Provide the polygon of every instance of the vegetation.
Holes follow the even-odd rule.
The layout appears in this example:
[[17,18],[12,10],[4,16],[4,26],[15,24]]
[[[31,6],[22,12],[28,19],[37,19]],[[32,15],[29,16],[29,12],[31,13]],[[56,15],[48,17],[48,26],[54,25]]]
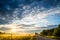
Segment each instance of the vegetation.
[[5,32],[0,32],[0,34],[5,34]]
[[45,36],[51,38],[60,38],[60,23],[57,28],[47,29],[49,30],[43,30],[40,34],[41,36]]
[[27,34],[29,35],[20,36],[22,35],[10,34],[5,34],[7,33],[3,34],[0,34],[0,40],[37,40],[33,37],[35,36],[31,34],[32,35]]
[[33,40],[33,36],[24,36],[16,35],[4,34],[0,34],[0,40]]

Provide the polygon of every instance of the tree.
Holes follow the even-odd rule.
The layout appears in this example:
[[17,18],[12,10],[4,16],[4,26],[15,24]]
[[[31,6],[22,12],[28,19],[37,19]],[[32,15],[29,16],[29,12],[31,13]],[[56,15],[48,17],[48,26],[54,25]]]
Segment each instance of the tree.
[[41,33],[41,35],[49,36],[53,36],[60,37],[60,23],[57,28],[53,28],[48,30],[43,30]]
[[3,33],[1,32],[0,32],[1,35]]
[[55,36],[60,37],[60,28],[58,28],[54,30],[53,36]]
[[48,31],[48,36],[52,36],[55,28],[51,29]]
[[60,28],[60,24],[59,23],[58,28]]
[[54,31],[53,35],[59,37],[60,37],[60,23],[58,26]]
[[48,35],[48,31],[50,30],[44,30],[39,34],[42,35]]

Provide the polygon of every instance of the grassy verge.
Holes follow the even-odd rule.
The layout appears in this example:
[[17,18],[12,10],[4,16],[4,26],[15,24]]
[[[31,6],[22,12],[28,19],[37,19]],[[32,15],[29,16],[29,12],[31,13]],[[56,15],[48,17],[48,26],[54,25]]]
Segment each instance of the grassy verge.
[[41,35],[44,37],[54,39],[60,39],[60,37],[52,36]]
[[50,36],[46,36],[47,38],[58,39],[60,38],[60,37]]
[[0,40],[29,40],[33,37],[31,36],[24,36],[16,35],[12,35],[12,36],[8,34],[1,34],[0,36]]

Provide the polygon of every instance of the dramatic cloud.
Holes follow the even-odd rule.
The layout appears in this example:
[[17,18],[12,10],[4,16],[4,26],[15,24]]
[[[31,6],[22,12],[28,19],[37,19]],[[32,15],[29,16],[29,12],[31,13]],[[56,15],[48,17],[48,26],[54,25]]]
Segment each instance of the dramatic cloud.
[[[4,30],[2,31],[7,30],[11,30],[12,28],[14,32],[15,28],[18,32],[20,31],[21,32],[22,31],[29,32],[36,31],[40,31],[44,29],[44,28],[41,29],[41,27],[46,27],[45,29],[47,29],[47,27],[46,26],[50,24],[52,25],[55,24],[53,25],[58,24],[60,24],[59,21],[60,23],[59,19],[60,21],[60,0],[5,0],[7,1],[1,0],[0,3],[0,30]],[[27,31],[27,30],[28,30],[29,31]]]

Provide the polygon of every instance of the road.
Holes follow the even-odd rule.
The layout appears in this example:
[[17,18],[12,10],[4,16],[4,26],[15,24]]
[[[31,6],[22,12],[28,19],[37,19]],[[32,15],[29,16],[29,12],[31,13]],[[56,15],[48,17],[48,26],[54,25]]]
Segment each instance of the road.
[[34,36],[32,37],[36,40],[58,40],[56,39],[52,39],[43,37],[39,36]]

